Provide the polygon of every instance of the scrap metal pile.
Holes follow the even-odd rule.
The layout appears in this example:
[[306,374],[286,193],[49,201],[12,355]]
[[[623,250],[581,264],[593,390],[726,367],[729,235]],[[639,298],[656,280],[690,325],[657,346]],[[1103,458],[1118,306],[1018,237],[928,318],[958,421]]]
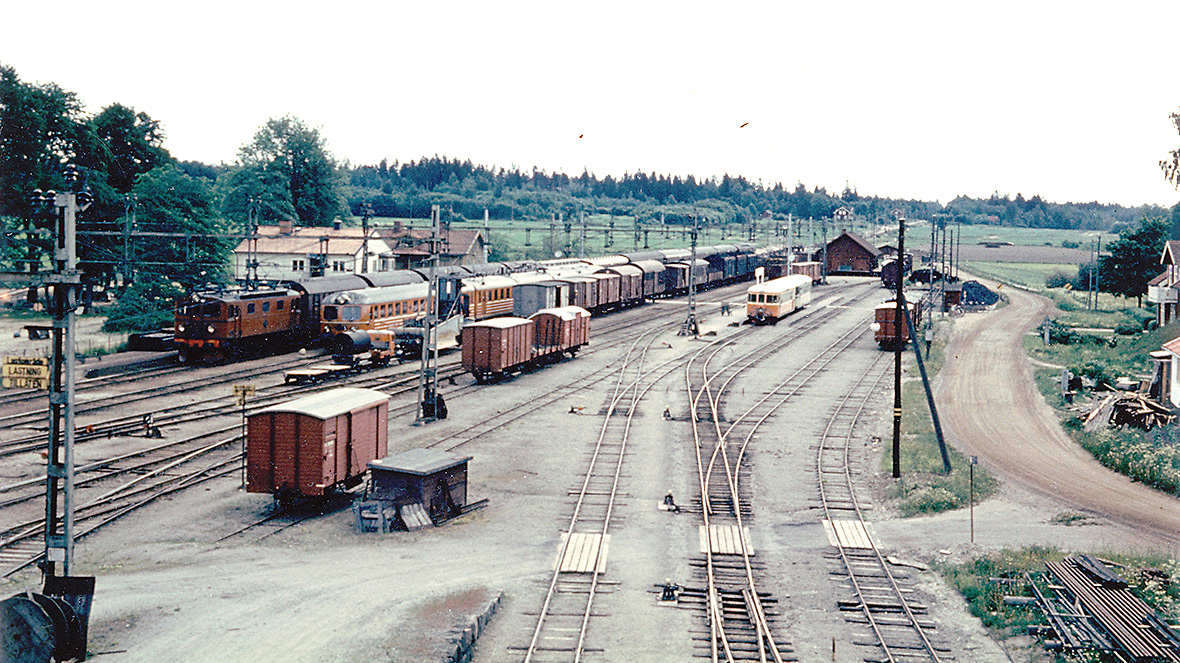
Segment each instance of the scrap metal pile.
[[1130,592],[1127,582],[1111,571],[1102,561],[1087,555],[1079,555],[1060,562],[1047,562],[1044,579],[1050,590],[1044,594],[1032,583],[1038,604],[1047,618],[1048,626],[1036,628],[1039,632],[1053,635],[1057,639],[1046,641],[1046,647],[1062,650],[1067,653],[1100,652],[1117,655],[1118,660],[1137,662],[1180,662],[1180,636],[1145,603]]
[[1084,421],[1084,429],[1091,432],[1108,425],[1115,426],[1123,426],[1127,425],[1146,430],[1159,426],[1165,426],[1171,423],[1175,417],[1168,408],[1136,392],[1115,392],[1098,402]]

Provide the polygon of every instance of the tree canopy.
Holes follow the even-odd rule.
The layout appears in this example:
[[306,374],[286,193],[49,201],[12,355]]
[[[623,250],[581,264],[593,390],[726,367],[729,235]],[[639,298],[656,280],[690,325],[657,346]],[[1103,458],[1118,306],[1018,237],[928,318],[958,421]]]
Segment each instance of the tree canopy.
[[1108,255],[1100,256],[1100,286],[1103,291],[1126,297],[1135,297],[1142,305],[1142,297],[1147,293],[1147,283],[1161,272],[1159,261],[1170,229],[1170,221],[1166,219],[1144,219],[1136,230],[1122,234],[1119,239],[1107,245]]
[[335,217],[345,211],[339,189],[340,181],[336,163],[318,130],[291,116],[270,119],[239,152],[241,168],[230,176],[231,191],[227,198],[227,210],[240,217],[250,198],[262,201],[261,217],[271,220],[293,215],[304,226],[329,226]]

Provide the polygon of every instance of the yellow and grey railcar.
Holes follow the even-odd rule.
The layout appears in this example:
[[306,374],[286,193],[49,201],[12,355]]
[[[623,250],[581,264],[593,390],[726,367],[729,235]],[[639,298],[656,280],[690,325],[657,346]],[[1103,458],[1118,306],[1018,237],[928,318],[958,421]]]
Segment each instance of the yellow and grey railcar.
[[808,275],[790,275],[749,286],[747,293],[747,317],[753,324],[773,324],[783,317],[807,305],[811,300],[812,281]]

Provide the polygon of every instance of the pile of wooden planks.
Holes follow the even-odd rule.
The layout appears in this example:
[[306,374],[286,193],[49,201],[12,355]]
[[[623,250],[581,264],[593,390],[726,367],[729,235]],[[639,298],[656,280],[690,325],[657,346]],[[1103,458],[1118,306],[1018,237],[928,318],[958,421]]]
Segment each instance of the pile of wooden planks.
[[1136,392],[1115,392],[1098,402],[1085,419],[1084,429],[1091,432],[1108,425],[1119,426],[1129,425],[1146,430],[1170,424],[1175,417],[1168,408]]

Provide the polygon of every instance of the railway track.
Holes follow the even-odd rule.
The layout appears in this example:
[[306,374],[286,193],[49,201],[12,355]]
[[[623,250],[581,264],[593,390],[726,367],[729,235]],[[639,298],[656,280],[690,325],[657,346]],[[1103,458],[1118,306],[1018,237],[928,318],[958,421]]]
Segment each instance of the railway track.
[[[809,313],[804,319],[792,318],[792,331],[730,360],[725,366],[714,371],[711,367],[732,342],[702,349],[685,368],[684,384],[691,403],[691,418],[699,492],[695,507],[700,516],[701,559],[691,562],[702,586],[684,590],[680,598],[696,604],[707,624],[709,636],[698,656],[729,663],[746,660],[783,662],[792,658],[793,649],[776,630],[777,600],[760,587],[765,583],[763,568],[755,558],[749,530],[755,511],[747,492],[748,459],[752,451],[752,443],[761,427],[781,406],[798,393],[836,357],[865,332],[855,326],[728,422],[722,415],[726,395],[743,374],[796,341],[803,334],[831,321],[835,314],[829,309]],[[694,368],[699,365],[700,383],[694,384]]]
[[948,660],[949,649],[930,640],[935,623],[922,619],[927,609],[911,599],[912,591],[905,586],[908,577],[894,570],[874,541],[854,485],[850,459],[851,444],[867,404],[889,372],[882,367],[888,354],[882,353],[857,379],[833,410],[817,446],[816,474],[824,525],[836,550],[835,556],[843,568],[840,572],[853,596],[839,603],[848,621],[864,625],[871,631],[872,639],[860,643],[875,650],[864,659],[894,663],[926,662],[937,663]]

